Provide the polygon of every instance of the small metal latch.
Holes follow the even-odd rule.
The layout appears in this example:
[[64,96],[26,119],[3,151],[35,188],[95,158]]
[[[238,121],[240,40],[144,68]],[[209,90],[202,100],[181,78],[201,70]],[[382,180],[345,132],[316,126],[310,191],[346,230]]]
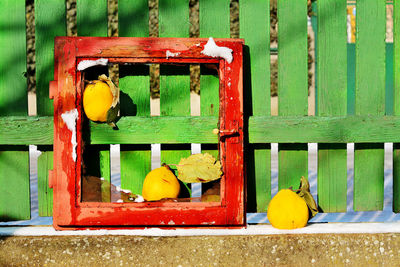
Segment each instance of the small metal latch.
[[222,138],[234,137],[238,135],[239,131],[239,129],[237,121],[234,121],[230,124],[234,127],[231,127],[231,129],[223,129],[217,130],[219,129],[214,129],[214,134],[220,134],[218,135]]
[[238,129],[223,129],[225,130],[221,130],[219,131],[220,137],[225,137],[229,136],[234,135],[237,133],[238,133]]

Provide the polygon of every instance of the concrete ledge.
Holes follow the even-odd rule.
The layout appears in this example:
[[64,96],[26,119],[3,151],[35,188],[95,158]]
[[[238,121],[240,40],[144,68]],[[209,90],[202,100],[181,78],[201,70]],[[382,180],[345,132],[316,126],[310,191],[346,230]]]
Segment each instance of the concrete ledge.
[[311,224],[304,228],[293,230],[277,230],[268,225],[250,225],[245,229],[186,229],[168,230],[156,228],[137,230],[56,231],[51,227],[0,227],[0,266],[117,266],[257,266],[319,266],[323,265],[334,266],[342,265],[355,266],[363,265],[370,266],[400,266],[400,223],[329,223],[327,224]]
[[361,265],[370,266],[400,266],[400,233],[330,234],[306,234],[296,233],[292,234],[254,235],[164,236],[91,235],[25,236],[0,236],[0,266],[7,266],[173,266],[326,266],[357,266]]
[[294,234],[332,234],[358,233],[362,234],[373,233],[400,233],[400,222],[394,222],[390,223],[311,223],[303,228],[291,230],[281,230],[273,228],[270,224],[258,225],[249,225],[245,228],[241,229],[209,229],[205,228],[183,229],[150,228],[144,229],[112,230],[88,230],[66,231],[56,231],[52,226],[18,227],[0,227],[0,236],[71,236],[92,235],[96,236],[107,235],[146,236],[210,236],[265,235]]

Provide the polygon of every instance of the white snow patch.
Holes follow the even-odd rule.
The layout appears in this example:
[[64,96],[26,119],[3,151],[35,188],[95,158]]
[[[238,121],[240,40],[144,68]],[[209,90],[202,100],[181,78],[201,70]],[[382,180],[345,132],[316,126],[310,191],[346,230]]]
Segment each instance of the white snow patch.
[[174,53],[168,50],[166,52],[166,59],[168,59],[170,57],[175,57],[180,55],[182,53],[178,52]]
[[121,190],[122,189],[118,186],[116,186],[116,191],[120,192]]
[[400,222],[393,222],[389,223],[320,223],[310,224],[303,228],[288,230],[281,230],[273,228],[270,224],[262,225],[247,225],[247,228],[237,229],[209,229],[205,228],[183,229],[179,228],[175,229],[148,228],[142,229],[114,230],[107,230],[103,229],[99,230],[56,231],[53,227],[0,227],[0,236],[56,236],[79,235],[122,235],[145,236],[202,236],[206,235],[211,236],[238,235],[265,235],[288,234],[323,234],[332,233],[336,234],[347,233],[357,233],[361,234],[376,233],[400,233]]
[[36,145],[30,145],[31,150],[30,152],[33,157],[38,157],[43,153],[39,150],[38,150]]
[[144,198],[140,195],[137,195],[137,198],[133,201],[139,203],[140,202],[144,202]]
[[79,63],[77,69],[79,71],[81,71],[93,66],[100,65],[106,66],[108,63],[108,59],[102,58],[95,60],[84,60],[80,62]]
[[204,47],[204,48],[201,52],[202,54],[213,57],[221,57],[225,59],[228,63],[231,63],[233,59],[232,53],[232,49],[225,47],[221,47],[217,45],[212,37],[210,37],[207,43]]
[[77,144],[76,135],[76,121],[78,117],[78,113],[77,109],[73,109],[62,114],[61,115],[62,118],[67,127],[71,132],[72,133],[71,140],[72,148],[73,146],[72,155],[73,161],[76,162],[76,156],[77,158],[76,149]]
[[124,201],[121,199],[119,199],[115,202],[119,203],[123,203]]
[[120,191],[124,192],[123,193],[129,194],[132,192],[130,190],[126,189],[120,189]]

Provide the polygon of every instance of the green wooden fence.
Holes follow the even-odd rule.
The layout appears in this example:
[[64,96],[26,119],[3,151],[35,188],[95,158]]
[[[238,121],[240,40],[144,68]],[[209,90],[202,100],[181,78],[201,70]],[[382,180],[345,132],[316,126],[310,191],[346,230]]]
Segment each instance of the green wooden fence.
[[[393,212],[400,212],[400,111],[400,55],[398,45],[400,41],[400,3],[394,2],[394,48],[387,51],[385,41],[386,13],[386,0],[357,1],[357,38],[355,47],[348,47],[346,27],[346,0],[332,0],[316,1],[317,29],[317,91],[316,116],[307,116],[308,104],[307,0],[278,0],[279,31],[278,36],[278,116],[271,116],[270,95],[270,27],[269,0],[241,0],[239,4],[240,38],[245,38],[245,75],[244,80],[246,135],[247,212],[265,212],[271,196],[271,143],[279,143],[279,188],[297,187],[301,176],[307,176],[308,168],[307,143],[318,143],[318,204],[324,212],[346,212],[347,172],[346,143],[355,142],[354,207],[355,211],[383,210],[384,155],[383,142],[394,142],[393,161]],[[29,164],[28,145],[38,145],[42,153],[38,161],[39,216],[52,216],[52,193],[48,186],[48,170],[52,168],[52,101],[48,96],[48,84],[53,78],[53,37],[67,35],[65,0],[35,0],[36,82],[37,115],[28,117],[27,81],[25,76],[26,58],[25,0],[3,0],[0,14],[0,221],[30,219]],[[160,118],[150,117],[150,70],[148,66],[133,70],[126,66],[119,66],[119,85],[121,89],[121,115],[147,117],[141,128],[144,144],[129,145],[129,132],[111,132],[109,128],[98,125],[92,127],[95,155],[100,167],[100,176],[110,180],[110,143],[121,142],[121,186],[139,194],[144,176],[151,168],[150,144],[146,143],[148,125],[154,123],[160,127],[164,117],[191,116],[189,68],[160,67]],[[199,0],[199,37],[230,37],[230,0]],[[216,139],[200,130],[216,123],[218,106],[218,78],[201,68],[200,91],[202,124],[198,126],[197,136],[188,137],[184,142],[216,143]],[[158,13],[159,37],[189,37],[189,0],[159,0]],[[148,0],[119,0],[119,36],[149,37],[149,11]],[[83,36],[107,36],[107,0],[77,0],[77,34]],[[176,164],[180,158],[190,154],[190,145],[166,145],[161,137],[161,160]],[[386,65],[388,54],[393,54],[393,77],[388,78]],[[203,150],[219,155],[216,146],[202,145]],[[166,126],[159,130],[167,135],[172,130]],[[393,89],[388,98],[386,88],[389,83]],[[132,101],[138,107],[135,113],[131,108]],[[127,123],[135,122],[135,117],[126,118]],[[348,57],[353,49],[356,58]],[[354,77],[350,74],[355,65]]]

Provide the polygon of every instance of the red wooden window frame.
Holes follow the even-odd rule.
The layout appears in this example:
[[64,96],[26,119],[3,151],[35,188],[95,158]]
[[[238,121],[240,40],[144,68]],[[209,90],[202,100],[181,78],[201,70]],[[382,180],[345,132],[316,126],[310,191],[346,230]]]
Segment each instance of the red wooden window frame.
[[[227,226],[245,226],[244,168],[243,163],[243,88],[242,71],[243,67],[242,50],[244,41],[240,39],[214,39],[217,45],[232,49],[233,62],[229,63],[224,58],[207,56],[201,53],[208,39],[196,38],[141,38],[119,37],[115,38],[97,37],[55,37],[55,68],[54,81],[50,82],[50,97],[54,99],[54,169],[51,173],[49,182],[54,194],[53,215],[53,225],[57,229],[118,228],[155,226],[159,227]],[[220,82],[219,141],[220,157],[224,174],[221,180],[221,202],[216,203],[188,202],[103,203],[97,202],[80,202],[80,193],[82,149],[82,104],[81,72],[76,69],[81,60],[105,58],[110,62],[121,63],[218,63]],[[79,116],[76,123],[77,153],[76,163],[72,158],[71,132],[61,118],[61,114],[77,108]],[[166,50],[177,54],[173,57],[166,57]]]

